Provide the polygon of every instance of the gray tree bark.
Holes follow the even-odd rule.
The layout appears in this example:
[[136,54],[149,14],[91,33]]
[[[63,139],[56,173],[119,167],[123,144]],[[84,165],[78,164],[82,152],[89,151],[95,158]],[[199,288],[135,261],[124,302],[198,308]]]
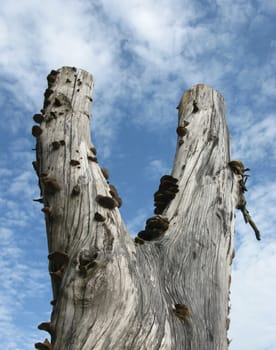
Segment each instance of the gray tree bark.
[[204,85],[197,85],[184,94],[178,107],[177,147],[172,175],[163,177],[155,197],[156,215],[147,222],[145,228],[134,241],[128,232],[118,210],[121,200],[113,187],[108,184],[106,171],[101,171],[96,158],[96,151],[90,139],[90,110],[93,79],[89,73],[76,68],[64,67],[49,74],[43,112],[34,116],[34,120],[40,124],[33,127],[32,133],[37,139],[37,158],[33,165],[39,178],[46,223],[49,251],[49,268],[53,290],[53,309],[50,321],[44,322],[38,327],[49,332],[52,339],[34,345],[39,349],[72,350],[104,350],[113,349],[149,350],[227,349],[227,337],[231,265],[233,257],[234,211],[240,199],[240,185],[241,175],[235,173],[228,165],[230,160],[229,145],[229,134],[227,130],[223,97],[216,91]]

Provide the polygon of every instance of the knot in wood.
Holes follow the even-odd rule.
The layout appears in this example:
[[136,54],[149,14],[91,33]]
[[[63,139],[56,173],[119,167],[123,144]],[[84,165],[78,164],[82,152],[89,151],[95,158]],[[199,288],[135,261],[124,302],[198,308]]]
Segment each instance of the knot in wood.
[[90,248],[90,249],[85,248],[80,251],[78,259],[79,265],[79,270],[82,272],[87,272],[87,270],[96,266],[97,265],[96,260],[98,256],[98,249],[94,248]]
[[190,314],[190,312],[188,306],[184,304],[175,304],[175,308],[174,313],[175,311],[176,316],[182,320],[187,320],[189,318]]
[[78,196],[79,195],[81,191],[80,186],[79,184],[78,184],[74,186],[72,190],[72,196]]
[[198,105],[197,107],[197,103],[194,99],[193,104],[193,108],[192,113],[197,113],[199,110]]

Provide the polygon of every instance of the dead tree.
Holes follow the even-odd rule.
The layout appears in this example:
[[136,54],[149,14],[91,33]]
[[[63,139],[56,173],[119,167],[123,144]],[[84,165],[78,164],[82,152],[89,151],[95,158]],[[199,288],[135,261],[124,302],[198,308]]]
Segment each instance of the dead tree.
[[53,293],[51,320],[40,324],[38,328],[49,332],[51,339],[34,345],[37,349],[72,350],[113,349],[149,350],[227,349],[227,331],[229,324],[229,290],[231,278],[231,266],[234,253],[234,213],[243,195],[243,173],[238,171],[234,165],[230,166],[229,136],[226,124],[223,97],[216,91],[204,85],[197,85],[185,93],[181,99],[178,108],[177,144],[174,165],[171,175],[164,175],[154,196],[155,214],[145,222],[145,227],[134,240],[128,232],[118,210],[123,201],[114,187],[107,182],[108,170],[100,168],[96,156],[96,150],[90,139],[90,120],[89,115],[93,82],[92,75],[82,70],[69,67],[64,67],[49,74],[43,109],[33,117],[36,124],[31,131],[36,138],[36,160],[33,164],[38,176],[46,224],[49,252],[49,272],[51,277]]

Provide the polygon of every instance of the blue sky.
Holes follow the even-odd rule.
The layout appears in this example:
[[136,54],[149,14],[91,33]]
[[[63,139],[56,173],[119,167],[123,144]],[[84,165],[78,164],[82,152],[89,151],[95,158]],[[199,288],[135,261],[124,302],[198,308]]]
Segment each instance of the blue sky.
[[145,219],[152,215],[154,195],[160,176],[171,171],[175,151],[177,114],[176,107],[183,92],[197,83],[203,83],[218,89],[225,99],[232,146],[232,159],[239,158],[251,169],[247,198],[249,211],[262,232],[262,242],[257,242],[249,225],[244,224],[239,211],[236,218],[236,255],[233,268],[231,296],[231,326],[229,336],[232,340],[230,349],[275,350],[276,338],[276,241],[275,237],[276,187],[275,174],[276,142],[276,81],[275,77],[276,53],[275,21],[276,17],[276,2],[269,0],[193,0],[130,0],[126,1],[104,0],[60,1],[10,0],[1,2],[0,19],[0,106],[1,110],[0,129],[1,135],[0,180],[0,343],[4,350],[26,350],[33,347],[33,343],[44,339],[47,335],[35,328],[40,322],[49,321],[51,293],[50,280],[48,275],[47,247],[44,220],[40,206],[31,200],[39,196],[36,176],[32,168],[34,140],[31,134],[32,116],[42,108],[46,77],[50,70],[72,65],[93,73],[95,84],[92,111],[92,137],[97,148],[100,165],[109,168],[112,183],[116,185],[124,202],[121,212],[130,232],[136,234],[144,225]]

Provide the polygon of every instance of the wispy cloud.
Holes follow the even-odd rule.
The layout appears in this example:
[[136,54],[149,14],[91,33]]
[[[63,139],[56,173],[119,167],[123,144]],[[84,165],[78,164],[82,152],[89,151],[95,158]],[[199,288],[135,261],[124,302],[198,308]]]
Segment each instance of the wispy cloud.
[[[267,270],[275,270],[274,224],[275,202],[275,185],[273,176],[275,155],[275,83],[273,79],[276,61],[276,49],[273,16],[276,10],[274,2],[266,0],[251,1],[235,0],[231,2],[225,0],[209,1],[136,1],[119,2],[114,0],[88,1],[67,0],[65,7],[63,0],[50,0],[46,2],[9,0],[1,4],[0,25],[0,68],[1,144],[2,149],[0,162],[1,188],[0,206],[2,243],[5,250],[5,259],[0,260],[6,277],[0,278],[5,293],[0,295],[2,321],[5,330],[1,344],[4,349],[23,349],[21,338],[29,350],[36,333],[29,329],[27,337],[16,317],[18,310],[28,318],[26,309],[34,317],[34,310],[23,303],[36,297],[32,291],[39,291],[38,295],[44,295],[44,288],[49,288],[45,263],[47,252],[43,215],[31,199],[40,195],[31,165],[34,155],[31,150],[35,144],[30,134],[32,115],[41,109],[48,71],[70,64],[87,70],[94,74],[95,86],[92,114],[92,133],[101,158],[113,164],[130,210],[124,208],[130,232],[135,233],[142,228],[152,209],[152,181],[157,186],[159,177],[169,171],[170,156],[174,150],[177,115],[175,108],[183,91],[200,82],[213,86],[223,94],[227,103],[228,119],[232,136],[233,158],[240,158],[252,168],[252,176],[249,180],[248,207],[263,235],[262,243],[255,242],[251,228],[237,219],[237,236],[238,248],[233,277],[233,348],[248,348],[242,340],[255,339],[255,350],[272,345],[274,325],[267,305],[275,307],[270,291],[276,289]],[[258,335],[258,325],[265,337],[250,337],[249,329]],[[262,299],[269,301],[261,310]],[[37,269],[32,265],[34,260],[40,263]],[[23,295],[13,304],[21,289]],[[255,318],[258,312],[262,317],[262,322]],[[30,243],[33,248],[33,257],[29,252]],[[256,279],[253,266],[257,266]],[[132,180],[125,181],[128,174]],[[135,198],[131,204],[130,195]],[[151,197],[145,200],[149,192]],[[10,296],[4,296],[11,290]]]
[[[171,171],[170,167],[166,164],[165,164],[163,160],[158,159],[154,159],[154,160],[149,161],[149,163],[145,170],[145,176],[150,179],[154,180],[158,180],[159,178],[165,174],[169,174]],[[155,182],[158,184],[158,181]]]
[[[232,276],[231,299],[232,308],[231,317],[230,337],[233,337],[232,350],[250,347],[249,348],[254,350],[265,349],[272,349],[275,343],[275,337],[276,325],[273,310],[276,310],[276,303],[274,295],[276,284],[275,265],[276,267],[276,245],[274,240],[276,220],[274,214],[276,210],[276,182],[269,182],[255,186],[249,190],[248,196],[248,206],[251,215],[261,232],[262,238],[261,242],[256,241],[254,233],[249,225],[245,224],[240,213],[237,213],[236,230],[236,240],[237,244]],[[252,337],[252,334],[258,334],[258,337]]]

